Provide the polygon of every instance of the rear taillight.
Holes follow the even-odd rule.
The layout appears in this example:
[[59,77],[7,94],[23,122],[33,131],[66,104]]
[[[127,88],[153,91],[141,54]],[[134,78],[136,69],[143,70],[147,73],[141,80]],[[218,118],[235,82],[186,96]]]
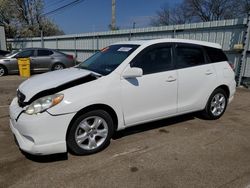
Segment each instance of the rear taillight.
[[67,58],[71,60],[75,59],[74,58],[74,56],[72,55],[67,55]]
[[228,62],[228,63],[234,72],[235,69],[234,64],[232,62]]

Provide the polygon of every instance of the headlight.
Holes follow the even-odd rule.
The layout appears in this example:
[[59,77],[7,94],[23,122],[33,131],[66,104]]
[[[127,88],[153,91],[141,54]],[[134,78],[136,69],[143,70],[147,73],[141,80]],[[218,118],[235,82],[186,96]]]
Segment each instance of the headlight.
[[48,109],[60,103],[63,99],[64,95],[62,94],[53,94],[55,95],[50,95],[36,100],[33,102],[26,108],[25,113],[30,115],[39,113],[43,112]]

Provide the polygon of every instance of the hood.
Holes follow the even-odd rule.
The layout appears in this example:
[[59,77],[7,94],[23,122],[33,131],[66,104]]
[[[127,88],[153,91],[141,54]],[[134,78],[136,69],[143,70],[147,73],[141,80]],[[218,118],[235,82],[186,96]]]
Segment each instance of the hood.
[[68,69],[64,69],[33,76],[21,84],[18,89],[21,93],[25,95],[25,99],[21,102],[26,102],[24,103],[28,104],[41,97],[48,95],[54,94],[61,91],[66,89],[72,87],[94,80],[99,76],[97,75],[96,75],[92,72],[87,70],[75,68],[70,68]]
[[2,61],[11,59],[9,58],[4,56],[0,56],[0,60]]

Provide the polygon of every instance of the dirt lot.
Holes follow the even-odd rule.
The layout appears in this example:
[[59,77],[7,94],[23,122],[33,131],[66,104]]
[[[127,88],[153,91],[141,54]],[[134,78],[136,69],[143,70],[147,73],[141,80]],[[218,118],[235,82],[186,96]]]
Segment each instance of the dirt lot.
[[250,188],[250,91],[245,89],[238,89],[234,100],[222,118],[216,121],[207,121],[194,117],[194,115],[188,115],[143,125],[128,129],[117,134],[107,149],[100,153],[89,156],[76,156],[69,154],[56,155],[43,157],[39,157],[25,156],[19,151],[14,142],[13,137],[9,129],[8,116],[8,105],[15,94],[17,86],[22,80],[16,76],[0,77],[0,187],[115,187],[216,187],[221,188],[225,187]]

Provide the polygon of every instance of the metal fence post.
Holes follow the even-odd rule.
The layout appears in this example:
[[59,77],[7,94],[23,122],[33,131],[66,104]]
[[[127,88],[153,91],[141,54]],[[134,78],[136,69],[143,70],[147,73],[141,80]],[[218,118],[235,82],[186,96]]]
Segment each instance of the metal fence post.
[[96,49],[99,50],[99,36],[97,34],[96,41]]
[[247,22],[247,27],[245,33],[245,38],[243,43],[244,47],[242,54],[242,55],[239,65],[239,70],[237,84],[239,87],[242,83],[242,79],[244,75],[246,67],[247,61],[247,53],[249,48],[250,38],[249,33],[250,35],[250,12],[248,13]]
[[77,54],[76,43],[76,39],[78,38],[74,37],[74,49],[75,57],[74,62],[75,60],[75,66],[76,64]]
[[44,48],[44,43],[43,30],[41,28],[41,47]]

